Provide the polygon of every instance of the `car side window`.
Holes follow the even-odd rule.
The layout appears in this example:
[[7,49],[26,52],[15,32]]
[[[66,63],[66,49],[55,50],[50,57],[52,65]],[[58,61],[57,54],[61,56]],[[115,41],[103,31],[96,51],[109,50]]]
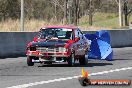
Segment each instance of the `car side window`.
[[75,39],[76,37],[79,38],[79,34],[80,34],[78,30],[75,30]]
[[74,32],[72,31],[70,39],[74,40]]
[[40,32],[39,30],[38,35],[37,37],[40,38],[42,34],[41,30]]
[[78,35],[82,40],[83,38],[83,34],[79,28],[78,30]]

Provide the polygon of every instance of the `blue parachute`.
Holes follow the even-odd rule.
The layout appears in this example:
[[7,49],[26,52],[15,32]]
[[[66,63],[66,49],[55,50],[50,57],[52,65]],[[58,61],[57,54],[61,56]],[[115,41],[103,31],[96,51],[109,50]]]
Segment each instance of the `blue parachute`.
[[87,34],[89,33],[85,34],[85,37],[89,40],[91,40],[90,50],[88,52],[88,59],[103,59],[111,61],[113,57],[113,51],[110,44],[110,36],[108,32],[109,31],[104,30],[98,31],[94,34]]

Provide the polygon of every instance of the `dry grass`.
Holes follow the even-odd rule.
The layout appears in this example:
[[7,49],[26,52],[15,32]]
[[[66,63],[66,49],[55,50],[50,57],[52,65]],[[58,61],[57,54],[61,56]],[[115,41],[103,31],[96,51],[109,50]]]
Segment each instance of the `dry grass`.
[[19,20],[12,20],[10,19],[3,22],[0,22],[0,31],[3,32],[14,31],[18,31],[18,30],[20,27]]
[[[26,20],[25,23],[24,31],[30,32],[33,31],[38,31],[40,28],[51,25],[64,25],[64,24],[60,22],[60,23],[55,22],[51,21],[49,22],[41,20],[37,20],[31,19],[33,20]],[[10,19],[3,22],[0,22],[0,32],[13,32],[20,31],[20,20],[12,20]],[[109,29],[111,28],[103,27],[99,27],[91,26],[83,25],[79,25],[78,27],[84,30],[91,30],[92,31],[94,30],[107,29],[105,28]]]
[[[97,12],[94,16],[93,21],[93,26],[89,26],[88,23],[88,16],[85,16],[79,19],[79,23],[78,27],[84,30],[90,30],[90,31],[103,29],[107,30],[105,29],[110,30],[120,28],[118,25],[119,24],[118,21],[118,16],[114,14],[98,13]],[[27,32],[33,31],[37,31],[42,27],[48,26],[51,25],[65,25],[61,22],[57,22],[59,21],[53,19],[49,21],[46,21],[42,19],[43,20],[34,20],[36,19],[28,20],[26,18],[25,23],[25,27],[24,31],[29,31]],[[3,22],[0,22],[0,32],[9,32],[20,31],[20,20],[13,20],[9,19]],[[130,16],[130,22],[132,22],[132,16]]]
[[[41,20],[37,20],[31,19],[33,20],[25,20],[24,27],[25,25],[24,30],[25,31],[30,31],[28,32],[33,31],[37,31],[42,27],[44,27],[50,25],[63,25],[61,23],[57,23],[57,22],[51,20],[50,22],[45,21]],[[20,31],[20,20],[13,20],[9,19],[3,22],[0,22],[0,31],[3,32],[11,32],[12,30],[12,32],[16,31]]]

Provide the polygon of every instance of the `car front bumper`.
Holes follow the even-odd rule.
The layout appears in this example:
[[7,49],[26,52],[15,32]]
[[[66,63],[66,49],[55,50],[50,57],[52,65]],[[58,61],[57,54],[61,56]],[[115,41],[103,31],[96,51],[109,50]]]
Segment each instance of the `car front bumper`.
[[30,56],[32,56],[41,57],[39,58],[44,57],[69,57],[71,55],[67,52],[45,52],[31,51],[27,51],[27,54],[25,55]]

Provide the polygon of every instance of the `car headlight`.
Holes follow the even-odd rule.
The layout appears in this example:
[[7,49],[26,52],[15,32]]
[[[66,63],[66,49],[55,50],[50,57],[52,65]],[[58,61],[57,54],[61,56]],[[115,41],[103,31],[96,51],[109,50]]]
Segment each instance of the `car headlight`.
[[64,52],[68,50],[69,49],[67,49],[63,47],[59,47],[59,52]]

